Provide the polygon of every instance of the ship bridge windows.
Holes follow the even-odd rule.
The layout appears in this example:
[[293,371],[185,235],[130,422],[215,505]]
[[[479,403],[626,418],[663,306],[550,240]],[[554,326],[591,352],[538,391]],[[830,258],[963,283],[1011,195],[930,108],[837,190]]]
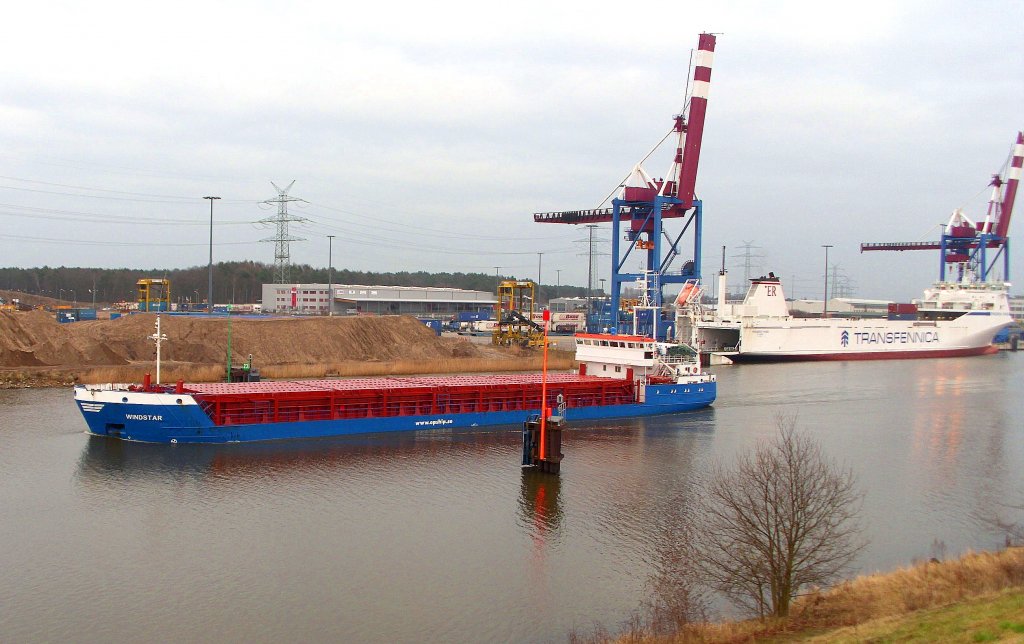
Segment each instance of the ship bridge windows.
[[966,314],[966,311],[921,311],[919,314],[919,320],[926,321],[949,321],[954,320]]

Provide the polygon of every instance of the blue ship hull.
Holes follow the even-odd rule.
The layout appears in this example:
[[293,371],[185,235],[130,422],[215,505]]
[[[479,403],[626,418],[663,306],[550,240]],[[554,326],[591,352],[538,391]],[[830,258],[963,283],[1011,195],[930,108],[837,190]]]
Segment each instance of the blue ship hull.
[[[119,401],[97,402],[75,398],[92,434],[134,441],[162,443],[220,443],[327,437],[343,435],[401,431],[418,431],[468,427],[520,425],[540,410],[495,411],[447,414],[393,416],[249,424],[215,425],[199,405],[169,402],[165,404],[145,404]],[[644,403],[567,408],[565,412],[566,421],[574,421],[670,414],[707,407],[714,402],[716,395],[716,382],[696,384],[647,385]]]

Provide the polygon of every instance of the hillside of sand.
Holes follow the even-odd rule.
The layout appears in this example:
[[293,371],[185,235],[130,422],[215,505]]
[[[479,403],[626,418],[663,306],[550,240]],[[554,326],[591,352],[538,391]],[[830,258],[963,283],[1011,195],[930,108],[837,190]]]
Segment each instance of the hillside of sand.
[[[163,315],[161,319],[161,332],[168,337],[161,350],[164,365],[225,365],[229,334],[235,364],[251,357],[258,367],[298,365],[410,363],[423,365],[423,372],[431,371],[431,365],[447,361],[462,364],[475,359],[484,362],[524,359],[523,353],[495,349],[489,345],[473,344],[462,338],[442,338],[410,316],[241,319],[217,317]],[[147,337],[155,332],[156,314],[137,314],[116,319],[59,324],[51,313],[36,310],[24,312],[0,311],[0,373],[38,374],[51,372],[50,381],[76,380],[80,374],[100,367],[152,366],[155,352],[154,342]],[[31,381],[28,385],[47,384],[45,377]]]

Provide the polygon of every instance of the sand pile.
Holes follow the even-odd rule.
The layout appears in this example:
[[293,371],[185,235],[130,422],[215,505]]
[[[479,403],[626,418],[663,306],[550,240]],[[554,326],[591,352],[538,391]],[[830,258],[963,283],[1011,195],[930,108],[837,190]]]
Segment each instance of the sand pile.
[[[478,357],[489,352],[484,348],[456,338],[440,338],[412,317],[389,316],[350,318],[232,319],[230,323],[233,354],[238,360],[252,354],[257,365],[306,364],[351,361],[428,360]],[[155,348],[147,336],[154,333],[155,314],[138,314],[117,319],[58,324],[51,313],[41,311],[21,312],[0,311],[0,368],[119,366],[153,359]],[[161,317],[162,331],[169,339],[162,347],[162,358],[167,361],[203,364],[224,364],[230,324],[226,318],[181,317],[165,315]]]

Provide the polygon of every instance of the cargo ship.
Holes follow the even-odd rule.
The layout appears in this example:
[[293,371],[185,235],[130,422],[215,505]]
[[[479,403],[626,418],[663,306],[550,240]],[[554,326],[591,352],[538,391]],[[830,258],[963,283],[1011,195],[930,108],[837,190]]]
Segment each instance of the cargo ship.
[[162,443],[222,443],[322,437],[376,432],[433,430],[466,427],[520,425],[540,413],[542,407],[559,412],[568,421],[669,414],[707,407],[716,399],[716,378],[702,369],[696,351],[685,345],[661,343],[640,335],[579,334],[575,338],[578,372],[571,373],[396,377],[321,380],[154,384],[148,381],[132,385],[77,385],[73,393],[91,434],[125,440]]
[[978,282],[940,282],[925,290],[923,297],[912,305],[897,308],[885,318],[797,317],[790,315],[780,279],[772,275],[753,279],[741,305],[720,304],[715,311],[704,314],[690,306],[676,322],[682,333],[692,333],[697,347],[712,363],[820,360],[893,359],[969,356],[996,353],[993,337],[1012,323],[1006,284]]

